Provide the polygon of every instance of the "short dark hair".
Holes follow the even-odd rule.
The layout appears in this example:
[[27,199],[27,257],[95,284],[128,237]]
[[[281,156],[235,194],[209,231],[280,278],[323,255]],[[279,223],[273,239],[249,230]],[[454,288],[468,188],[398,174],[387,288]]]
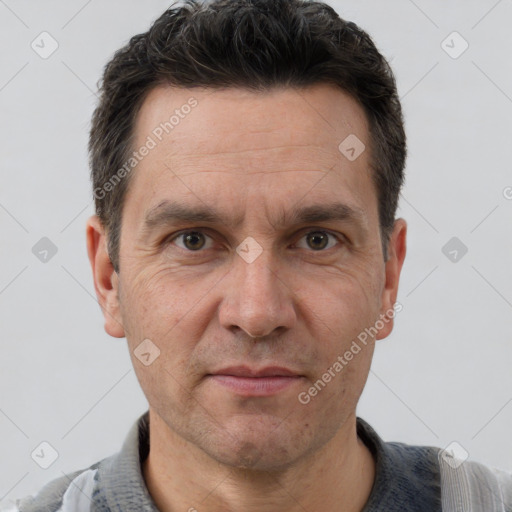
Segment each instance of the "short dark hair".
[[303,0],[217,0],[209,1],[187,0],[179,5],[174,3],[153,24],[147,32],[132,37],[126,45],[117,51],[105,68],[99,84],[99,102],[93,114],[89,145],[90,161],[96,211],[107,233],[108,244],[107,249],[115,270],[119,272],[119,249],[123,205],[131,175],[118,172],[130,158],[136,117],[147,94],[158,85],[192,88],[197,87],[223,88],[236,87],[262,91],[281,86],[301,88],[323,83],[336,85],[353,97],[364,110],[370,126],[369,160],[377,192],[380,228],[385,261],[389,237],[393,228],[400,189],[403,183],[406,154],[406,141],[401,107],[392,70],[367,33],[354,23],[341,19],[333,8],[322,2]]

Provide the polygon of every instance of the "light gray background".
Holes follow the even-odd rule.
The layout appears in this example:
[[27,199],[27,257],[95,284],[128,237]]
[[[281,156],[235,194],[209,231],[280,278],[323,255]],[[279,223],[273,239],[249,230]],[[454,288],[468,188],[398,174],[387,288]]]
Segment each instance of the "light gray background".
[[[512,471],[512,264],[512,199],[512,143],[511,1],[346,0],[329,2],[346,18],[366,29],[394,68],[404,107],[409,149],[406,183],[398,212],[409,223],[408,250],[398,299],[403,305],[391,337],[378,342],[371,372],[357,412],[386,440],[445,447],[455,440],[468,451],[471,459]],[[0,504],[6,505],[64,473],[83,468],[118,450],[131,424],[148,407],[131,366],[125,340],[112,339],[103,331],[103,320],[96,300],[85,245],[85,220],[93,213],[86,152],[89,122],[95,100],[96,83],[107,60],[130,36],[143,31],[170,4],[165,1],[0,0],[0,70],[1,146],[0,231],[2,235],[0,274],[1,355],[0,360]],[[60,456],[48,470],[42,470],[29,455],[44,440],[56,448]],[[58,51],[43,60],[30,45],[45,30],[59,42]],[[470,44],[468,50],[455,60],[440,45],[455,30]],[[49,237],[59,250],[48,263],[39,262],[31,248],[43,237]],[[466,255],[454,263],[443,254],[442,247],[455,235],[469,248]],[[447,42],[457,50],[461,42],[451,39]]]

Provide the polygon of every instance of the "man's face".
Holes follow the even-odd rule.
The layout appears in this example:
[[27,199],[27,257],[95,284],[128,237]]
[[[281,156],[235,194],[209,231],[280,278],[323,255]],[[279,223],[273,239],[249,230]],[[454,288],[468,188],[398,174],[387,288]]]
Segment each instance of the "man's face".
[[[354,135],[369,148],[368,124],[362,110],[352,98],[333,86],[321,85],[304,90],[281,89],[263,94],[236,89],[222,91],[160,87],[148,94],[137,119],[134,149],[147,144],[149,135],[157,143],[135,168],[125,201],[120,248],[119,310],[112,309],[123,330],[106,314],[107,331],[116,336],[126,335],[137,376],[152,409],[170,429],[218,461],[233,466],[266,469],[284,467],[323,446],[353,416],[369,372],[375,340],[370,338],[353,359],[313,396],[307,391],[348,351],[354,339],[394,306],[398,276],[388,276],[381,248],[376,191],[371,179],[368,149],[354,159],[351,151],[340,151],[339,144]],[[267,379],[259,381],[222,376],[231,373],[226,368],[239,366],[257,370],[269,367],[285,367],[300,377]],[[154,358],[153,343],[161,352],[147,367],[133,353],[144,339]],[[211,219],[175,218],[173,205],[211,213]],[[157,129],[179,109],[182,114],[168,134]],[[326,210],[335,217],[299,215],[336,204]],[[376,338],[388,336],[393,321],[389,321]],[[192,97],[198,105],[181,110]]]

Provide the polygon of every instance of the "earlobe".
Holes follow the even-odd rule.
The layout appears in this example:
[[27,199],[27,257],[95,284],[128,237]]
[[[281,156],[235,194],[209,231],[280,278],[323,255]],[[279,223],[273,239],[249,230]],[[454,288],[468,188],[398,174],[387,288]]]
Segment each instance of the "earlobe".
[[376,337],[377,340],[385,338],[392,332],[394,321],[394,308],[397,297],[401,271],[406,255],[406,241],[407,225],[405,219],[399,218],[395,222],[388,246],[388,259],[385,265],[385,284],[382,292],[381,303],[381,317],[384,323],[384,327],[380,329]]
[[120,338],[125,336],[124,329],[120,312],[118,293],[118,279],[107,251],[107,240],[105,230],[99,218],[95,215],[88,219],[86,226],[86,236],[88,255],[92,270],[95,289],[97,297],[105,319],[105,331],[111,336]]

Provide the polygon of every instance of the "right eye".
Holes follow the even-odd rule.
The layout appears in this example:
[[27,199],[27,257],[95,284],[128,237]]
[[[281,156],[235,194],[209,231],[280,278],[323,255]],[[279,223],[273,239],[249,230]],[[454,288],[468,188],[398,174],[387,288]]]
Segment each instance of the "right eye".
[[[182,231],[172,236],[172,238],[167,239],[166,244],[180,240],[182,244],[182,246],[176,242],[176,245],[181,249],[185,251],[192,252],[198,252],[206,246],[208,242],[204,239],[213,239],[211,237],[198,230],[185,230],[187,231]],[[211,248],[211,246],[205,248],[207,249]]]

